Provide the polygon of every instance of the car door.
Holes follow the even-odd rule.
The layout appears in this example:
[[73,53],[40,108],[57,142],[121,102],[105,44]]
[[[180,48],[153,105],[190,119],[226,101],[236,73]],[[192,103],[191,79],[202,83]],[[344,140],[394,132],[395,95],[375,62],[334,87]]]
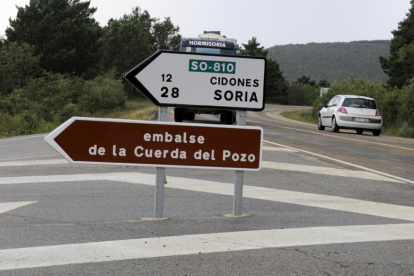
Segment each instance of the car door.
[[329,101],[326,107],[321,110],[322,124],[325,126],[331,126],[331,121],[333,113],[333,108],[334,102],[340,97],[336,96]]

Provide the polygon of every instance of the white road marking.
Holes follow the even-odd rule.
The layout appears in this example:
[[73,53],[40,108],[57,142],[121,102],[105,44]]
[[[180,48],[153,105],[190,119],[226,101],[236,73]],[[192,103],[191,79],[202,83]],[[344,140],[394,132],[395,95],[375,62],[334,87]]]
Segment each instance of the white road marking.
[[[248,120],[248,122],[256,123],[258,124],[276,127],[293,130],[301,132],[303,132],[318,135],[347,140],[365,143],[373,144],[383,146],[396,148],[406,150],[414,151],[414,149],[413,148],[409,148],[398,146],[380,143],[377,142],[367,141],[356,139],[335,135],[330,135],[322,133],[312,131],[308,131],[294,128],[277,125],[268,124],[254,121]],[[278,118],[268,115],[271,117],[276,119]]]
[[[116,181],[116,179],[121,177],[127,174],[135,174],[133,173],[110,173],[108,174],[79,174],[57,175],[49,175],[35,176],[13,177],[6,177],[0,178],[0,185],[22,184],[43,183],[66,182],[86,181],[107,180],[112,180]],[[146,176],[153,176],[148,174],[142,174],[138,173],[136,177],[142,177],[145,179]]]
[[4,162],[0,162],[0,167],[20,166],[30,166],[49,165],[64,164],[68,164],[70,163],[66,160],[64,159],[53,159],[49,160],[36,160],[22,161]]
[[[54,154],[52,155],[47,155],[30,157],[26,157],[7,159],[0,159],[0,167],[19,166],[26,166],[47,165],[64,164],[68,164],[69,162],[64,159],[39,160],[37,160],[32,158],[47,157],[51,157],[62,156],[59,154]],[[295,150],[289,149],[282,147],[263,147],[263,150],[268,151],[289,152],[298,152]],[[21,159],[33,159],[33,160],[24,161]]]
[[[389,218],[410,221],[414,221],[414,207],[397,205],[367,201],[349,198],[283,190],[244,185],[244,198],[248,198],[278,202],[328,209]],[[0,185],[40,183],[87,181],[104,180],[154,186],[155,184],[155,175],[151,174],[137,173],[109,173],[107,174],[87,174],[65,175],[43,176],[24,177],[0,178]],[[168,176],[168,184],[166,188],[182,189],[183,190],[233,196],[234,190],[234,184],[193,179]]]
[[60,154],[53,154],[49,155],[39,155],[28,157],[11,158],[7,159],[0,159],[0,162],[7,161],[18,160],[27,159],[31,159],[35,160],[35,158],[53,157],[61,156]]
[[[359,171],[315,166],[310,166],[277,162],[273,162],[263,161],[261,166],[264,168],[280,170],[302,172],[307,173],[345,177],[382,181],[400,183],[404,183],[400,181],[392,178],[386,177],[376,174],[364,171]],[[36,160],[24,161],[4,162],[0,162],[0,167],[19,166],[29,166],[50,165],[69,164],[69,162],[64,159],[54,159],[50,160]],[[268,147],[277,151],[281,149],[283,152],[283,148]],[[294,150],[286,149],[287,153]]]
[[332,168],[328,167],[314,166],[310,166],[304,165],[274,162],[262,161],[262,168],[290,171],[316,174],[337,176],[342,177],[347,177],[363,179],[391,182],[400,183],[405,183],[398,180],[369,172],[365,171],[357,171],[353,170]]
[[28,201],[24,202],[6,202],[0,203],[0,214],[5,213],[18,208],[29,205],[30,204],[36,203],[38,201]]
[[0,250],[0,270],[8,270],[76,264],[104,262],[137,259],[201,254],[249,250],[317,245],[342,244],[370,242],[414,240],[414,224],[389,224],[387,225],[370,225],[302,228],[265,230],[217,233],[150,238],[96,242],[60,245]]
[[298,152],[295,150],[289,149],[281,147],[268,147],[265,146],[264,145],[263,150],[267,151],[271,151],[286,152]]
[[351,163],[323,155],[300,149],[269,141],[265,140],[263,140],[263,142],[277,146],[282,147],[288,148],[296,151],[305,153],[325,159],[335,161],[335,162],[343,164],[367,171],[387,177],[402,181],[403,182],[407,183],[414,184],[414,181],[396,176],[386,173],[375,170],[365,167]]
[[28,137],[25,137],[11,138],[0,139],[0,142],[4,142],[17,141],[22,140],[38,138],[46,136],[42,134],[40,135],[32,135]]

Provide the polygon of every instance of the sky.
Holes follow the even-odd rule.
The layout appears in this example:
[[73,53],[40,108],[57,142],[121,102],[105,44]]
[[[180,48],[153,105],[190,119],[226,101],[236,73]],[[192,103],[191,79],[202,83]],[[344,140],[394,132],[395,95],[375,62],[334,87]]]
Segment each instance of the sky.
[[[142,10],[147,10],[151,16],[162,20],[166,17],[170,17],[174,25],[178,25],[180,29],[180,34],[185,37],[195,37],[207,30],[220,31],[228,37],[237,39],[239,44],[246,43],[253,37],[257,37],[257,41],[267,48],[275,45],[298,44],[304,44],[314,42],[344,42],[364,40],[392,39],[391,31],[398,28],[398,23],[404,19],[410,8],[410,0],[258,0],[254,1],[240,0],[117,0],[90,0],[92,6],[98,9],[94,16],[101,26],[105,26],[110,18],[119,18],[123,15],[131,13],[133,7],[139,6]],[[9,18],[15,18],[17,11],[16,6],[26,6],[31,0],[0,0],[0,35],[4,35],[6,29],[9,24]]]

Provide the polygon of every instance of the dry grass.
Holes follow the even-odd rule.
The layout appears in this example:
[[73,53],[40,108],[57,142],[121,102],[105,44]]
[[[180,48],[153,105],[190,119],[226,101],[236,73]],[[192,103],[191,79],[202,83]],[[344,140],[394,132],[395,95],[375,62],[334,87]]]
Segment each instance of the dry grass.
[[144,120],[154,120],[156,117],[158,109],[158,107],[153,105],[149,100],[145,99],[135,99],[131,100],[127,100],[126,104],[126,108],[120,111],[115,114],[111,114],[113,115],[113,117],[125,119]]
[[298,111],[289,111],[281,113],[282,116],[287,118],[291,119],[308,123],[317,124],[317,117],[316,119],[313,115],[312,117],[312,111],[310,110],[302,110]]

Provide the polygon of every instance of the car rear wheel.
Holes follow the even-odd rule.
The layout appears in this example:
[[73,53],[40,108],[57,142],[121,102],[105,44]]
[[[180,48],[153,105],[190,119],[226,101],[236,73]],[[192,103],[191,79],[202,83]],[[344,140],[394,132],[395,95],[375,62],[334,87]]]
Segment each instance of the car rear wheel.
[[336,118],[334,117],[333,116],[332,123],[332,131],[335,132],[339,132],[340,129],[336,122]]
[[320,116],[319,115],[318,122],[318,130],[324,130],[325,128],[326,127],[322,125],[322,120]]
[[192,121],[195,119],[195,112],[188,112],[186,116],[187,120]]
[[174,118],[175,122],[182,122],[184,118],[184,110],[183,110],[179,108],[175,108],[174,113]]
[[363,131],[365,130],[358,129],[356,130],[357,134],[361,134],[359,135],[363,134]]
[[381,132],[381,129],[377,130],[373,130],[372,132],[374,136],[380,136]]

